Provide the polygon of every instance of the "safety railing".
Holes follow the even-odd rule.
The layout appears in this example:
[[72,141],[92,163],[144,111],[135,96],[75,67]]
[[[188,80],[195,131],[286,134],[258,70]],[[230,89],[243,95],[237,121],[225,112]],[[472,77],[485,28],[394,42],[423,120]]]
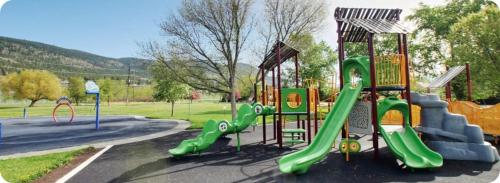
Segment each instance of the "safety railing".
[[398,54],[392,55],[383,55],[375,57],[376,69],[376,76],[377,86],[402,86],[406,85],[406,81],[405,76],[406,76],[405,65],[406,60],[404,55]]

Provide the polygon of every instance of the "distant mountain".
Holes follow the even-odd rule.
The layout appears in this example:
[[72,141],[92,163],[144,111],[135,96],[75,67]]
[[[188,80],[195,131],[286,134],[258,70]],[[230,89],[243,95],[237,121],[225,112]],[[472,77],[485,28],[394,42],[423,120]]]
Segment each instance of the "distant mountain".
[[[111,58],[73,49],[68,49],[42,43],[32,41],[3,37],[0,36],[0,75],[24,69],[39,69],[48,70],[62,77],[77,76],[81,76],[90,79],[96,79],[105,77],[109,77],[121,79],[126,79],[128,75],[128,69],[130,64],[132,79],[137,80],[149,79],[148,66],[154,62],[151,60],[136,58]],[[252,75],[257,74],[257,67],[243,63],[238,63],[238,73],[241,75]]]
[[128,74],[129,65],[130,63],[131,73],[133,77],[145,78],[149,77],[147,67],[153,62],[150,60],[135,58],[111,58],[76,50],[63,48],[43,43],[4,37],[0,37],[0,74],[25,69],[42,69],[51,71],[62,77],[72,76],[76,75],[94,79],[105,77],[109,77],[125,79]]

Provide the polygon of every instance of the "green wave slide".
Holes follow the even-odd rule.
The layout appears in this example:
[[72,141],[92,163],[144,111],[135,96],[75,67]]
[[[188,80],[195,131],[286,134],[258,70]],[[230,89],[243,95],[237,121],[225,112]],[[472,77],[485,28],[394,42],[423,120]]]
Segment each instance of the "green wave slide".
[[[304,149],[284,156],[278,161],[280,171],[284,173],[292,173],[301,174],[306,173],[313,164],[324,159],[330,151],[335,139],[338,135],[343,126],[363,87],[370,87],[369,68],[369,60],[366,56],[347,58],[343,63],[344,75],[344,83],[352,83],[351,70],[357,70],[361,77],[354,86],[345,86],[342,90],[331,112],[327,114],[324,123],[310,145]],[[377,104],[378,108],[378,126],[384,139],[393,153],[408,166],[414,168],[430,168],[442,166],[442,156],[432,151],[427,147],[421,141],[408,123],[409,123],[408,110],[408,105],[402,100],[391,98],[383,100]],[[402,112],[406,121],[404,131],[388,133],[381,127],[380,121],[383,116],[389,110],[398,110]]]
[[[396,157],[397,158],[404,162],[405,165],[412,168],[434,168],[441,167],[443,163],[443,158],[440,154],[433,151],[426,146],[420,139],[409,123],[409,109],[407,102],[394,97],[389,97],[378,102],[377,106],[378,112],[378,124],[379,130],[385,140],[387,145]],[[401,130],[388,133],[381,125],[381,120],[386,112],[392,110],[396,110],[401,112],[404,117],[405,123],[405,127]]]
[[257,116],[262,115],[269,115],[274,113],[275,111],[274,107],[263,106],[257,102],[252,105],[248,104],[244,104],[239,108],[237,118],[235,121],[229,122],[225,120],[218,121],[212,120],[208,120],[204,126],[202,131],[196,138],[182,141],[176,148],[169,150],[169,153],[176,157],[180,157],[190,153],[200,153],[206,150],[220,137],[224,135],[236,133],[238,134],[238,149],[239,147],[239,132],[243,131],[252,124],[255,124]]

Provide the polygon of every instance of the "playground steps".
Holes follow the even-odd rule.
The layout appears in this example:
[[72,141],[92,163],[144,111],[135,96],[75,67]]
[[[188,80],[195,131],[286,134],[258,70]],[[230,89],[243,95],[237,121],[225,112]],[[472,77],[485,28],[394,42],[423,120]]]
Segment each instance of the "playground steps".
[[282,130],[283,136],[283,138],[287,139],[284,142],[287,144],[291,144],[292,146],[296,144],[304,143],[305,141],[300,139],[303,133],[304,135],[306,131],[305,129],[284,129]]
[[304,129],[283,129],[282,132],[285,133],[304,133],[307,131]]
[[293,144],[291,145],[295,144],[298,144],[306,142],[303,140],[297,139],[293,139],[291,140],[285,140],[284,142],[287,144]]

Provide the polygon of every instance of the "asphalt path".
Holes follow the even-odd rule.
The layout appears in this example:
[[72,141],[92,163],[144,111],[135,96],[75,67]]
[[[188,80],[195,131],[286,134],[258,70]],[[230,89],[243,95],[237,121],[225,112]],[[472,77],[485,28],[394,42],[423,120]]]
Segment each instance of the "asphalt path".
[[155,120],[132,116],[105,116],[101,117],[99,130],[95,130],[95,117],[91,116],[84,116],[82,117],[76,117],[72,123],[67,122],[64,118],[59,120],[62,122],[54,123],[50,117],[45,117],[25,119],[8,119],[0,120],[2,124],[2,136],[0,146],[0,156],[62,148],[105,142],[110,141],[138,137],[170,130],[179,124],[178,122],[165,120]]
[[[236,152],[236,135],[231,135],[221,138],[206,152],[199,155],[190,155],[182,158],[176,159],[168,154],[168,149],[173,148],[183,140],[194,137],[199,134],[199,130],[184,131],[176,134],[140,142],[115,146],[107,151],[88,166],[68,181],[73,183],[104,182],[448,182],[452,183],[463,182],[490,182],[496,179],[500,171],[500,163],[488,163],[472,161],[457,161],[445,160],[443,168],[430,170],[412,170],[402,167],[385,145],[382,138],[379,138],[380,146],[380,155],[376,161],[373,154],[372,142],[369,136],[360,137],[359,140],[362,145],[362,152],[358,154],[351,154],[350,161],[346,162],[344,156],[336,150],[329,154],[326,159],[312,166],[307,174],[302,175],[282,174],[278,169],[277,160],[285,154],[292,152],[305,146],[303,145],[279,149],[272,139],[266,144],[261,143],[262,134],[261,127],[257,127],[254,132],[251,127],[241,134],[242,143],[241,152]],[[272,129],[268,126],[267,133],[268,137],[272,138]]]

